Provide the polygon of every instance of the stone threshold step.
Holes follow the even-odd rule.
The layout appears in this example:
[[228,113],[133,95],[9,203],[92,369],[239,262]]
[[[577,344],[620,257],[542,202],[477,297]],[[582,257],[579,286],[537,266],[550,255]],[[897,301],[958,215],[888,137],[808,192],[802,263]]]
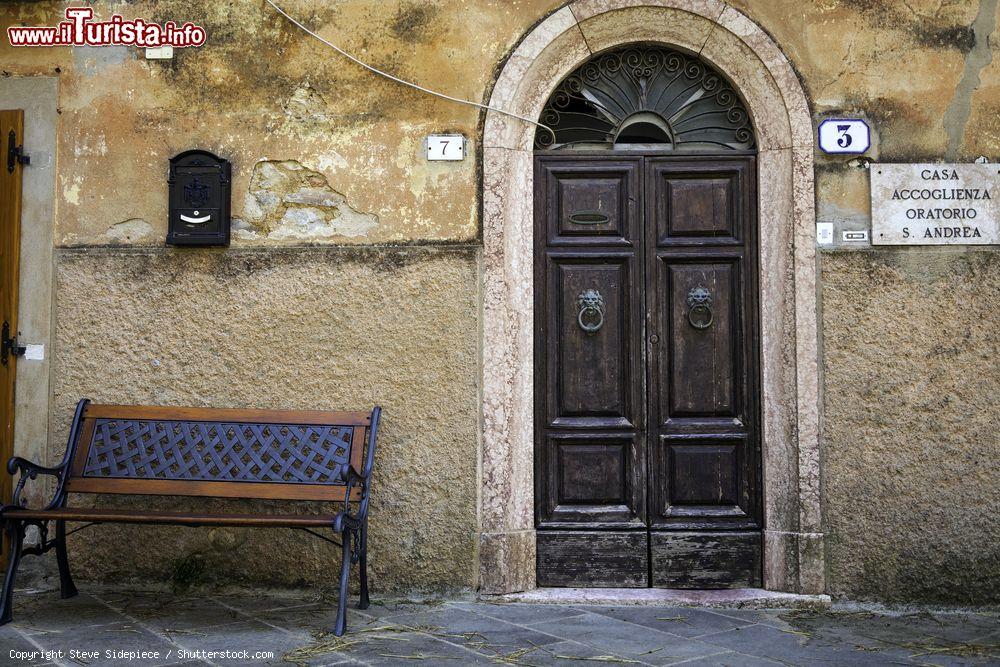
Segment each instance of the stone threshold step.
[[662,589],[649,588],[635,589],[608,588],[540,588],[522,592],[499,595],[480,595],[483,602],[549,604],[635,605],[759,609],[828,609],[831,605],[830,595],[808,595],[771,591],[754,588],[711,590]]

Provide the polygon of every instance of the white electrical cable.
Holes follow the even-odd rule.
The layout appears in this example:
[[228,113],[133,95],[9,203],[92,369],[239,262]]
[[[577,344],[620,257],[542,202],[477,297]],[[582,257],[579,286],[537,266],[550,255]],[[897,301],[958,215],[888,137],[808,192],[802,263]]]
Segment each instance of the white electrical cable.
[[364,68],[378,75],[425,93],[450,101],[496,112],[537,126],[544,129],[551,135],[554,144],[556,140],[555,133],[549,126],[528,118],[491,106],[451,96],[431,90],[378,69],[362,61],[314,32],[286,12],[272,0],[264,0],[288,20],[308,34],[335,50],[340,54]]

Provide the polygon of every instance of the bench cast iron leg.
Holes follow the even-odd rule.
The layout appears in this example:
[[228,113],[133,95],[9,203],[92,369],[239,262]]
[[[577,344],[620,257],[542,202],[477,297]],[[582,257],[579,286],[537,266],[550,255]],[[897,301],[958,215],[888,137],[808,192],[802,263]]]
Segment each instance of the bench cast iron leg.
[[338,605],[338,612],[336,624],[334,631],[335,636],[342,636],[346,630],[346,606],[348,595],[348,590],[349,576],[351,568],[351,552],[350,548],[351,530],[344,530],[342,534],[343,555],[342,558],[342,568],[340,580],[340,595]]
[[8,521],[5,527],[8,540],[9,550],[7,571],[4,580],[2,594],[0,594],[0,626],[12,621],[12,610],[14,586],[17,568],[21,557],[24,534],[24,526],[20,522]]
[[62,600],[76,596],[78,592],[72,579],[68,563],[66,539],[65,521],[56,521],[56,552],[60,578],[60,591]]
[[358,606],[359,609],[367,609],[370,605],[369,596],[367,570],[367,540],[368,526],[366,517],[360,531],[359,560],[360,600]]

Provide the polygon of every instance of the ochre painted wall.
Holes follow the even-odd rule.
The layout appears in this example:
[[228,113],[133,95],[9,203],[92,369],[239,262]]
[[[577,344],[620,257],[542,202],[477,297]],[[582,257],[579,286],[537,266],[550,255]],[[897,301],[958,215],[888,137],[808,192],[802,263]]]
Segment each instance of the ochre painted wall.
[[[58,457],[76,398],[176,404],[362,408],[377,400],[386,406],[385,436],[379,459],[372,541],[376,585],[381,591],[474,588],[479,416],[479,308],[478,111],[407,89],[366,72],[299,31],[261,0],[165,1],[92,4],[99,19],[114,11],[159,22],[192,20],[208,29],[207,45],[178,52],[172,61],[148,61],[130,48],[14,49],[0,44],[0,76],[58,75],[60,81],[56,213],[57,320],[49,460]],[[999,485],[995,406],[982,399],[1000,389],[988,363],[997,353],[997,254],[993,251],[868,250],[824,253],[822,260],[825,503],[828,525],[828,587],[833,594],[860,599],[970,601],[1000,598],[997,570],[968,555],[967,545],[997,555],[995,490]],[[735,0],[731,3],[772,33],[798,71],[816,114],[864,114],[878,130],[872,155],[884,161],[1000,159],[1000,39],[985,40],[999,8],[995,0]],[[487,98],[498,66],[525,32],[562,3],[555,1],[283,0],[282,5],[322,35],[377,66],[443,92],[479,101]],[[82,573],[97,578],[167,576],[190,559],[223,558],[233,580],[290,583],[327,581],[330,574],[327,546],[272,533],[101,528],[166,546],[130,562],[94,533],[73,546]],[[230,250],[164,250],[167,158],[195,146],[233,160],[235,243]],[[863,227],[869,217],[867,172],[844,159],[817,157],[818,220]],[[0,25],[55,25],[68,2],[13,2],[0,6]],[[421,142],[430,132],[461,132],[470,138],[470,157],[462,163],[427,163]],[[224,556],[234,545],[245,558]]]
[[[232,159],[235,176],[233,210],[241,243],[469,241],[477,238],[476,151],[463,164],[426,162],[421,141],[430,132],[453,131],[476,137],[478,110],[434,98],[375,76],[348,61],[286,21],[261,0],[202,3],[167,1],[122,4],[94,3],[95,17],[107,17],[113,10],[156,21],[191,20],[208,29],[207,45],[178,51],[172,61],[146,61],[137,49],[124,47],[12,49],[4,39],[0,54],[4,76],[58,73],[61,83],[57,245],[160,244],[165,232],[165,163],[171,155],[197,145]],[[875,154],[881,160],[962,159],[1000,154],[1000,57],[982,65],[1000,46],[1000,39],[977,48],[972,26],[980,12],[980,0],[812,0],[742,0],[732,3],[769,30],[797,68],[817,113],[839,111],[868,115],[878,130]],[[556,2],[469,2],[327,1],[286,0],[285,7],[324,36],[375,65],[443,92],[478,101],[487,96],[497,66],[524,32],[560,4]],[[262,161],[296,161],[319,175],[311,187],[340,193],[342,203],[319,208],[327,221],[345,214],[349,221],[275,233],[284,211],[261,203]],[[821,160],[818,205],[821,219],[865,213],[866,173]],[[4,3],[0,25],[53,25],[61,19],[65,2]],[[982,0],[984,8],[997,10],[995,0]],[[963,75],[978,86],[962,86]]]

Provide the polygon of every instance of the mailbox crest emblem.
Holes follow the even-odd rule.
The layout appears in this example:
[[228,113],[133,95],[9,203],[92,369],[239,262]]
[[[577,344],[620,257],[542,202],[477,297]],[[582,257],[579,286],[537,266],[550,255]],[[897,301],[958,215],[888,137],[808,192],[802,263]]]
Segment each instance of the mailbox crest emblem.
[[203,183],[199,180],[198,176],[194,176],[192,180],[184,186],[184,195],[185,203],[193,207],[204,207],[209,201],[211,191],[211,187]]
[[230,243],[230,230],[231,166],[229,161],[204,150],[189,150],[177,155],[170,160],[168,180],[169,213],[167,243],[173,245],[225,246]]

